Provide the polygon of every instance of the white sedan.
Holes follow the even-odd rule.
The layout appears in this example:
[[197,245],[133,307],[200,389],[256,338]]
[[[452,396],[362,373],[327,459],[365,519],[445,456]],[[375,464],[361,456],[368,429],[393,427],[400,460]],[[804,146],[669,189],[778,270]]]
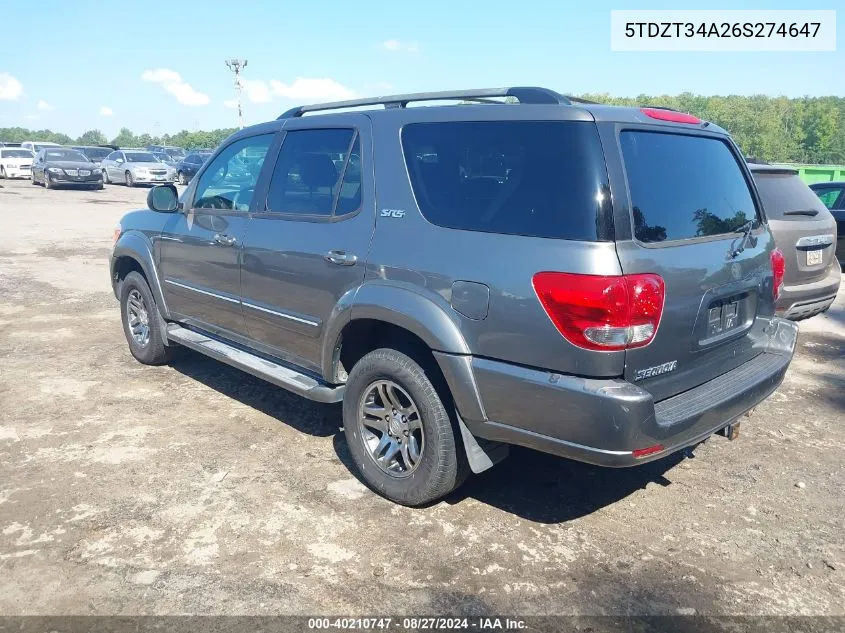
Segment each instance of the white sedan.
[[31,178],[31,167],[34,157],[33,153],[26,149],[5,147],[7,148],[0,148],[0,178]]

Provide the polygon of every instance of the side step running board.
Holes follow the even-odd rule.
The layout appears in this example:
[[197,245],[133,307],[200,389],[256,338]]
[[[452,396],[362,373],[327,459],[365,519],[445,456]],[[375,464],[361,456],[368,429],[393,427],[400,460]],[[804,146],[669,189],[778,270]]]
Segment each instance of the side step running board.
[[340,402],[343,398],[345,385],[331,386],[305,374],[255,355],[208,336],[175,324],[169,324],[167,330],[168,339],[230,365],[311,400],[326,403]]

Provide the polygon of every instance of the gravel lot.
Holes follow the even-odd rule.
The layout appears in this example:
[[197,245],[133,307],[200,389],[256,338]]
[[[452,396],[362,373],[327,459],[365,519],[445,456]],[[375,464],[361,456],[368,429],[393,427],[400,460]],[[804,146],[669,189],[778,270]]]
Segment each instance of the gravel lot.
[[108,185],[104,191],[46,191],[25,181],[0,183],[0,404],[0,614],[394,614],[398,613],[637,614],[845,614],[845,290],[830,313],[802,323],[798,352],[783,386],[744,424],[737,442],[715,437],[695,449],[692,458],[674,457],[630,470],[603,470],[524,450],[432,507],[414,510],[395,506],[367,491],[346,468],[349,459],[340,430],[340,408],[308,402],[187,350],[170,366],[150,368],[133,361],[127,349],[108,281],[107,264],[113,225],[127,209],[143,206],[147,190]]

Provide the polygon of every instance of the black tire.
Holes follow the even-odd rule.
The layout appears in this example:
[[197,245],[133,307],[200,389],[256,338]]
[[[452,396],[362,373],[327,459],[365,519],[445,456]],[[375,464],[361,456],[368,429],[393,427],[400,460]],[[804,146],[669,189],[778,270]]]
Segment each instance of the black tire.
[[[132,355],[141,363],[149,365],[160,365],[166,363],[171,357],[171,347],[164,345],[161,327],[162,321],[159,315],[157,306],[147,283],[142,275],[133,271],[128,274],[121,284],[120,295],[121,318],[124,332]],[[145,344],[139,343],[134,336],[129,325],[129,304],[130,294],[134,297],[133,290],[140,295],[147,315],[148,337]]]
[[31,174],[30,179],[31,185],[37,185],[39,184],[36,180],[33,174]]
[[[467,477],[469,469],[456,422],[449,412],[452,408],[449,393],[440,394],[423,368],[408,355],[390,348],[381,348],[367,354],[352,368],[347,382],[343,408],[344,430],[349,449],[359,473],[367,485],[377,493],[397,503],[408,506],[424,505],[443,497],[459,486]],[[358,417],[359,407],[375,382],[380,380],[390,380],[406,393],[419,412],[424,438],[418,464],[409,474],[398,476],[387,473],[378,466],[366,443]]]
[[44,176],[44,180],[43,184],[45,189],[52,189],[56,186],[52,183],[49,173],[45,171]]
[[102,170],[102,175],[103,183],[106,184],[111,184],[108,175],[106,168]]
[[183,172],[179,171],[177,175],[178,183],[181,185],[187,185],[187,180]]
[[125,174],[125,182],[126,186],[131,188],[135,186],[134,179],[130,171],[126,171]]
[[100,183],[96,184],[91,187],[92,190],[101,190],[105,187],[101,181]]
[[6,178],[5,168],[2,166],[0,166],[0,179],[1,179],[5,180]]

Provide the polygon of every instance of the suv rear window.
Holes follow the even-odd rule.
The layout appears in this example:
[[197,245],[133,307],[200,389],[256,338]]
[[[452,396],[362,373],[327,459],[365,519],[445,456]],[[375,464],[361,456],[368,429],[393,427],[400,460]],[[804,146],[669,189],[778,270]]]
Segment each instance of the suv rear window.
[[747,182],[733,153],[725,141],[709,137],[642,131],[623,131],[620,136],[622,150],[631,198],[635,238],[642,242],[660,242],[718,235],[732,232],[750,220],[757,220],[756,208]]
[[763,206],[765,214],[771,219],[805,220],[809,218],[805,215],[791,215],[784,216],[784,212],[809,211],[823,212],[825,206],[816,194],[793,172],[778,172],[752,171]]
[[422,213],[428,221],[443,227],[494,233],[577,240],[607,239],[610,231],[604,227],[607,175],[597,130],[593,123],[567,122],[496,121],[492,122],[445,122],[408,124],[402,130],[403,152],[417,202]]

